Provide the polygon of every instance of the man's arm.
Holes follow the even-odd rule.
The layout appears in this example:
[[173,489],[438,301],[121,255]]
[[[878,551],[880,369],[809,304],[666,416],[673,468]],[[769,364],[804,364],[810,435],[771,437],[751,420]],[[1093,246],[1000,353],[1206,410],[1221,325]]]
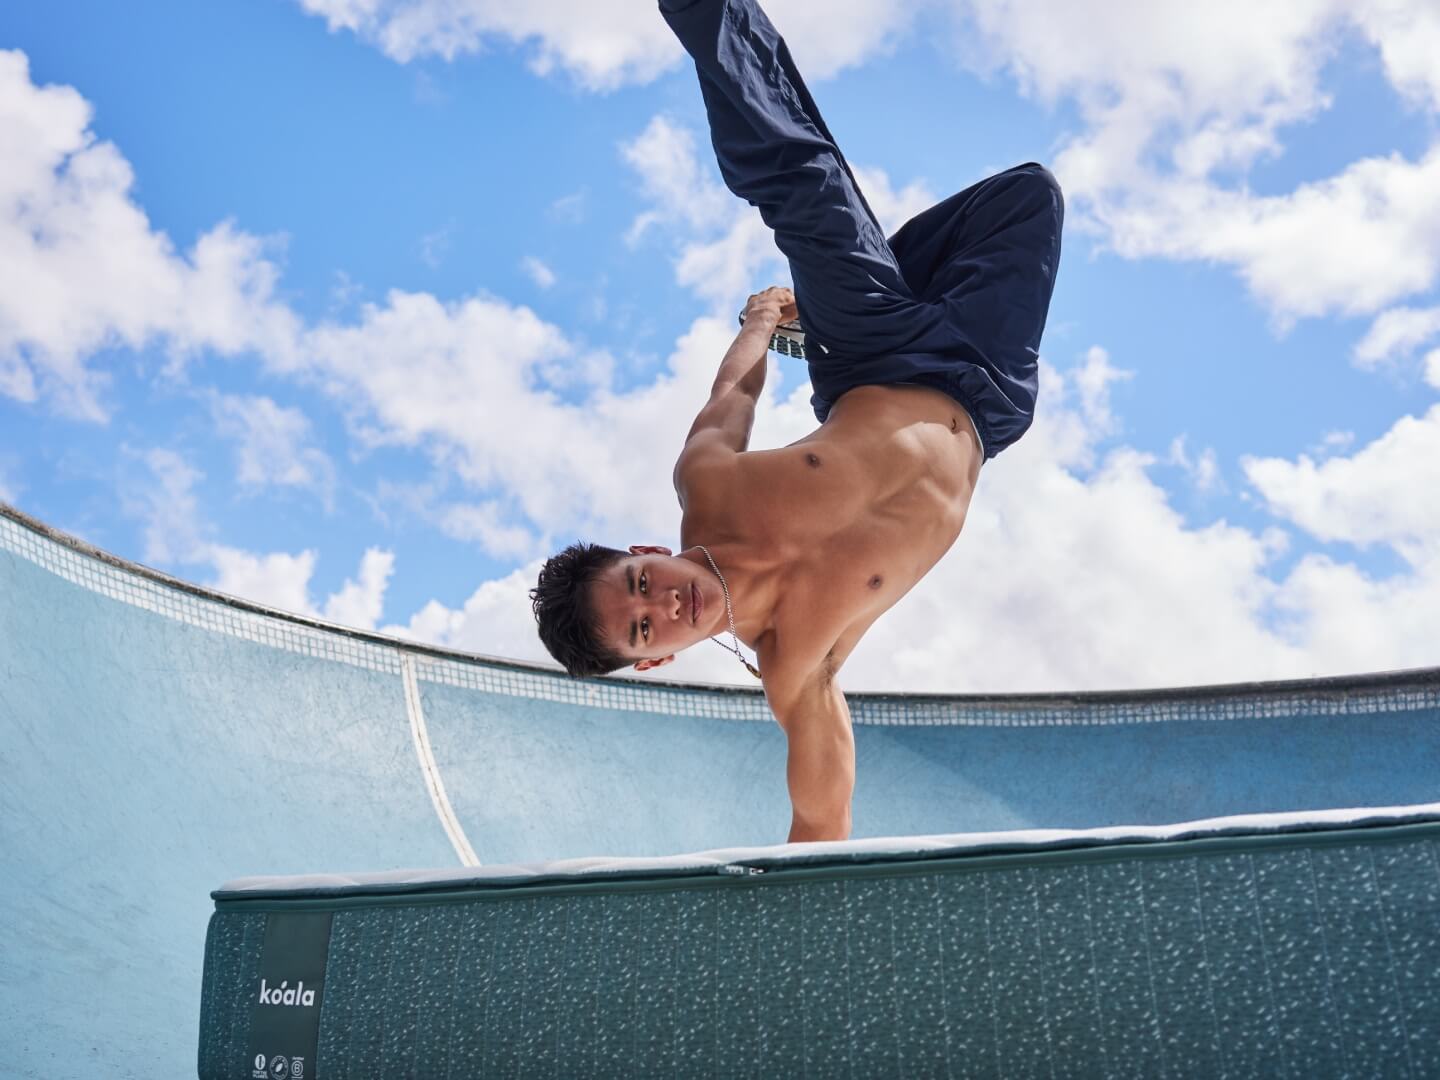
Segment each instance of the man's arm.
[[792,821],[788,842],[848,839],[851,828],[851,802],[855,778],[855,754],[850,714],[844,695],[828,671],[823,670],[806,680],[795,692],[788,694],[767,677],[766,689],[772,708],[788,740],[787,778],[792,807]]
[[704,460],[732,456],[747,450],[754,419],[755,406],[765,384],[769,341],[782,317],[793,311],[793,295],[786,289],[773,288],[751,297],[746,307],[746,321],[723,359],[708,400],[695,419],[674,469],[675,485],[683,500],[685,474],[690,467]]

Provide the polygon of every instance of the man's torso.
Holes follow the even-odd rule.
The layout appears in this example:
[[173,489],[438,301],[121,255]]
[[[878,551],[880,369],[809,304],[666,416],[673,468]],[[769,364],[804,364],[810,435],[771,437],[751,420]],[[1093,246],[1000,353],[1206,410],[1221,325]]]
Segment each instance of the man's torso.
[[779,598],[768,626],[749,643],[765,656],[778,657],[788,665],[839,667],[871,624],[910,590],[950,548],[961,530],[980,467],[979,443],[967,412],[946,394],[928,387],[908,386],[861,386],[842,396],[821,428],[786,448],[740,454],[733,465],[688,486],[682,523],[682,546],[703,543],[753,550],[779,575]]

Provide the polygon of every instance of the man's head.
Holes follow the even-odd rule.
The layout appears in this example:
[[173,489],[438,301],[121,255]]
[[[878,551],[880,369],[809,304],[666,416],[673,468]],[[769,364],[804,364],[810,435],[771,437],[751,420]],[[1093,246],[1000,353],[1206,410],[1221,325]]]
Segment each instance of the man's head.
[[675,557],[667,547],[632,545],[627,553],[597,545],[576,543],[549,559],[541,571],[537,587],[530,592],[540,636],[550,654],[574,677],[601,675],[631,664],[641,672],[670,662],[678,652],[712,635],[725,620],[724,598],[715,575],[688,553]]

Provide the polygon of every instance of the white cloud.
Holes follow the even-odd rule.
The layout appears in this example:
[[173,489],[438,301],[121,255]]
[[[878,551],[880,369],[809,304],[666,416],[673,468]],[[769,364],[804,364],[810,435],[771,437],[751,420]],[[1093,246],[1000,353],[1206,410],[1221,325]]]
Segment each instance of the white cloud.
[[[450,60],[465,54],[484,52],[494,41],[531,45],[529,67],[536,75],[547,76],[559,68],[588,91],[608,91],[627,84],[646,83],[679,62],[684,54],[653,2],[635,4],[625,0],[299,0],[304,11],[323,17],[331,31],[351,31],[399,63],[430,55]],[[809,0],[770,0],[765,9],[788,40],[802,71],[817,80],[891,49],[915,17],[912,7],[869,0],[832,0],[821,6]]]
[[747,206],[742,205],[732,213],[725,231],[713,239],[682,243],[675,258],[676,280],[706,302],[710,311],[720,313],[739,331],[735,317],[749,294],[767,285],[787,285],[791,283],[789,267],[775,246],[773,235],[758,214]]
[[1186,473],[1195,489],[1202,494],[1211,494],[1223,489],[1219,474],[1218,460],[1213,447],[1207,447],[1196,457],[1192,457],[1187,447],[1187,436],[1181,435],[1172,440],[1168,462],[1178,466]]
[[[1440,559],[1433,547],[1413,549],[1410,571],[1377,581],[1350,564],[1308,555],[1282,577],[1273,568],[1292,540],[1278,527],[1257,532],[1222,521],[1190,529],[1149,474],[1154,459],[1112,441],[1116,423],[1108,393],[1116,372],[1104,350],[1092,349],[1068,372],[1044,366],[1040,415],[1026,438],[985,467],[962,539],[920,586],[874,626],[841,676],[846,688],[991,691],[1152,686],[1289,677],[1433,663],[1434,612],[1440,609]],[[482,586],[459,611],[432,602],[414,616],[403,632],[455,647],[544,661],[525,600],[539,563]],[[811,427],[803,386],[787,399],[765,398],[757,418],[756,446],[786,442]],[[702,644],[654,676],[749,685],[750,679],[727,653]],[[1429,519],[1392,517],[1372,529],[1375,540],[1397,545],[1430,526]],[[1426,461],[1425,447],[1405,446],[1388,458],[1365,458],[1372,477],[1383,474],[1391,460]],[[1368,477],[1343,484],[1341,500],[1362,498]],[[1308,532],[1317,514],[1282,514]],[[1370,507],[1356,504],[1346,516],[1361,521]],[[1277,484],[1264,488],[1283,511]],[[604,537],[617,545],[646,537]]]
[[1354,355],[1362,364],[1371,366],[1396,356],[1408,356],[1416,349],[1440,334],[1440,306],[1420,309],[1405,306],[1388,310],[1377,317],[1363,339],[1355,346]]
[[977,0],[956,6],[969,20],[960,24],[958,41],[969,63],[984,70],[1006,69],[1025,92],[1049,103],[1072,97],[1080,108],[1086,129],[1069,143],[1061,159],[1076,190],[1095,192],[1130,185],[1143,164],[1157,159],[1194,177],[1222,165],[1245,165],[1275,148],[1274,135],[1279,125],[1312,115],[1327,103],[1317,84],[1320,67],[1335,43],[1326,31],[1341,6],[1338,0],[1305,0],[1257,9],[1241,0],[1222,0],[1206,5],[1156,5],[1137,0],[1120,0],[1102,5],[1062,5],[1040,17],[1018,0]]
[[[20,228],[18,248],[0,244],[0,280],[48,282],[79,313],[74,325],[46,310],[43,288],[30,311],[0,288],[0,326],[12,327],[1,353],[12,384],[35,394],[92,389],[83,361],[101,343],[163,340],[180,358],[193,349],[255,350],[272,370],[328,392],[362,444],[416,447],[468,487],[467,496],[440,508],[450,529],[527,560],[582,535],[619,546],[632,542],[674,543],[679,517],[669,481],[673,456],[735,331],[733,306],[779,258],[752,211],[718,191],[714,211],[680,207],[675,180],[690,164],[660,161],[652,151],[685,146],[673,127],[647,127],[652,144],[634,163],[658,174],[647,195],[678,238],[677,274],[708,307],[676,343],[654,383],[623,392],[611,388],[606,361],[527,309],[484,294],[447,304],[430,295],[394,291],[349,319],[303,328],[272,296],[277,271],[255,239],[226,226],[206,235],[188,259],[177,257],[129,198],[129,170],[115,148],[89,141],[85,104],[72,90],[35,90],[9,71],[0,139],[20,139],[18,155],[0,141],[0,194],[13,232],[22,192],[50,197],[24,210],[49,224],[67,220],[52,205],[62,195],[122,224],[98,236],[125,241],[110,252],[91,251],[89,235],[71,228],[78,282],[45,272],[55,246]],[[1247,474],[1281,518],[1317,536],[1389,544],[1406,555],[1408,570],[1381,581],[1333,559],[1306,556],[1283,578],[1272,569],[1290,534],[1217,523],[1189,529],[1148,472],[1157,461],[1119,443],[1121,424],[1109,394],[1124,372],[1096,347],[1064,372],[1045,362],[1040,412],[1030,435],[984,469],[965,534],[931,576],[873,629],[846,669],[846,686],[941,690],[1055,689],[1261,678],[1417,662],[1432,639],[1439,564],[1426,540],[1436,524],[1417,500],[1387,486],[1386,469],[1403,468],[1409,492],[1434,490],[1436,413],[1406,421],[1347,460],[1247,463]],[[321,602],[310,595],[318,553],[253,553],[220,544],[196,504],[200,472],[171,450],[141,454],[154,479],[130,504],[145,525],[147,560],[213,568],[217,587],[280,606],[374,625],[395,563],[387,552],[368,551],[353,579]],[[465,649],[540,658],[526,594],[538,564],[480,586],[459,611],[432,603],[411,617],[404,630]],[[812,428],[805,386],[790,383],[782,394],[773,379],[756,415],[756,447],[790,441]],[[709,646],[658,675],[747,682],[732,657]],[[895,193],[880,174],[861,173],[887,227],[930,198],[917,184]],[[90,255],[108,260],[132,311],[103,293],[109,278],[82,265]],[[68,133],[77,148],[45,156],[33,148]],[[275,438],[306,447],[282,416]],[[288,475],[262,456],[255,475]],[[1440,386],[1440,357],[1427,366]]]
[[151,480],[134,485],[124,498],[128,514],[143,521],[144,560],[164,566],[206,566],[213,568],[214,576],[205,584],[222,593],[302,615],[324,618],[362,629],[372,629],[381,615],[385,590],[394,567],[394,554],[372,548],[363,555],[358,579],[348,579],[341,588],[318,605],[311,596],[310,584],[318,559],[316,551],[255,553],[213,541],[215,528],[203,518],[194,489],[205,477],[173,449],[156,448],[142,452],[130,452],[146,466]]
[[1421,417],[1402,416],[1387,433],[1349,457],[1336,457],[1319,464],[1304,454],[1295,462],[1273,458],[1246,458],[1241,462],[1247,477],[1265,499],[1270,510],[1324,541],[1343,541],[1363,546],[1380,543],[1392,545],[1403,553],[1440,535],[1440,476],[1440,404]]
[[563,403],[541,378],[543,365],[579,352],[556,328],[529,311],[486,296],[446,305],[430,295],[392,292],[383,306],[364,305],[358,323],[322,325],[304,335],[305,376],[319,383],[348,412],[356,435],[367,444],[419,447],[478,490],[497,486],[513,494],[517,508],[534,522],[549,523],[588,513],[598,503],[597,477],[625,474],[619,449],[593,411],[605,409],[606,395],[588,407]]
[[335,484],[335,467],[329,456],[316,446],[308,445],[312,434],[310,421],[299,409],[282,406],[267,396],[216,394],[210,402],[218,433],[238,441],[238,480],[241,486],[252,490],[275,486],[313,490],[319,495],[327,510],[332,508]]
[[627,83],[649,81],[676,61],[679,48],[653,5],[624,3],[617,0],[348,0],[300,0],[305,11],[324,17],[330,29],[351,31],[400,63],[431,55],[451,61],[461,55],[482,52],[496,44],[531,44],[528,65],[536,75],[545,76],[560,68],[584,88],[595,91],[611,90]]
[[519,568],[502,578],[482,583],[459,610],[448,608],[436,601],[429,602],[406,623],[382,627],[383,633],[455,649],[509,658],[553,663],[538,639],[528,593],[535,583],[541,563],[537,561]]
[[103,347],[121,345],[137,349],[159,339],[179,358],[199,348],[231,353],[260,348],[282,358],[297,321],[271,297],[278,270],[264,256],[265,244],[223,223],[201,236],[187,256],[177,255],[168,237],[155,231],[130,195],[134,175],[113,144],[97,141],[89,129],[90,107],[74,89],[60,86],[38,87],[30,81],[27,58],[19,51],[0,51],[0,392],[27,403],[45,398],[65,413],[92,420],[104,420],[107,374],[87,367],[86,358]]
[[1440,187],[1440,149],[1413,163],[1397,155],[1354,162],[1333,178],[1302,185],[1287,195],[1265,196],[1182,179],[1094,202],[1094,212],[1118,252],[1132,258],[1160,256],[1178,259],[1202,259],[1233,266],[1255,296],[1269,306],[1281,326],[1299,317],[1366,314],[1432,287],[1440,270],[1440,206],[1429,193]]
[[384,597],[389,580],[393,573],[395,560],[393,553],[375,548],[368,548],[362,557],[358,579],[347,579],[339,590],[327,599],[324,605],[324,617],[330,621],[357,628],[373,629],[382,614]]
[[128,498],[129,513],[144,520],[144,560],[158,564],[201,562],[196,556],[208,546],[193,489],[204,476],[177,453],[169,449],[158,448],[136,454],[149,470],[155,483],[139,486]]
[[1390,83],[1415,106],[1440,111],[1440,68],[1434,59],[1440,55],[1440,7],[1423,0],[1368,0],[1353,6],[1350,12],[1371,42],[1378,46]]
[[1305,655],[1305,671],[1330,674],[1436,665],[1436,611],[1440,609],[1440,549],[1434,545],[1413,551],[1409,572],[1377,580],[1354,566],[1317,553],[1305,556],[1285,581],[1285,589],[1276,601],[1293,626],[1292,636]]
[[713,179],[714,168],[699,157],[695,134],[662,116],[655,116],[641,134],[621,145],[621,156],[633,172],[651,206],[637,217],[625,235],[627,244],[636,245],[652,227],[659,225],[685,226],[694,231],[712,230],[732,220],[736,214],[735,200],[722,184]]
[[455,539],[478,542],[486,552],[498,558],[526,557],[532,555],[537,545],[536,537],[525,527],[505,522],[504,511],[493,499],[478,503],[449,505],[440,513],[438,525],[445,534]]
[[281,552],[258,554],[218,544],[205,546],[203,557],[185,561],[209,562],[216,572],[209,586],[223,593],[297,614],[314,616],[316,612],[309,594],[309,583],[314,571],[317,556],[315,551],[307,549],[297,554]]
[[[1285,544],[1279,532],[1258,535],[1222,524],[1189,530],[1145,471],[1151,460],[1124,448],[1111,451],[1090,478],[1079,475],[1100,460],[1099,448],[1113,419],[1106,389],[1118,376],[1103,350],[1091,349],[1080,366],[1065,374],[1045,369],[1042,414],[1025,440],[985,467],[961,542],[905,600],[877,623],[847,664],[842,680],[849,689],[1000,690],[1153,685],[1290,674],[1305,663],[1304,653],[1260,625],[1277,591],[1262,571]],[[544,661],[525,598],[539,563],[482,587],[459,611],[431,602],[411,619],[404,632],[456,647]],[[788,442],[814,427],[803,384],[783,401],[769,394],[760,403],[754,446]],[[752,680],[726,652],[701,644],[653,677],[749,684]],[[642,534],[594,537],[618,545],[650,539]]]
[[[768,283],[789,283],[789,268],[758,212],[730,193],[717,179],[714,164],[693,132],[657,115],[641,135],[622,145],[622,157],[634,172],[650,205],[635,218],[626,234],[627,244],[636,245],[653,229],[666,229],[667,241],[679,237],[675,258],[676,280],[706,302],[711,312],[729,317],[749,293],[758,289],[762,274]],[[916,180],[896,192],[885,170],[851,166],[884,232],[892,233],[913,216],[938,201],[926,184]]]
[[1056,5],[1041,18],[1019,0],[969,0],[966,46],[972,66],[1009,71],[1023,91],[1051,103],[1069,98],[1078,105],[1084,126],[1059,152],[1054,165],[1071,198],[1072,224],[1095,231],[1123,256],[1205,260],[1233,267],[1282,327],[1295,318],[1331,313],[1366,314],[1431,287],[1440,273],[1440,206],[1430,194],[1440,186],[1440,148],[1412,162],[1397,154],[1352,162],[1333,177],[1312,179],[1285,193],[1260,197],[1249,190],[1243,175],[1259,159],[1281,155],[1283,128],[1314,117],[1331,104],[1320,77],[1347,34],[1359,34],[1380,49],[1388,76],[1418,105],[1437,105],[1435,65],[1422,50],[1437,39],[1439,18],[1429,0],[1305,0],[1257,7],[1242,0],[1196,5],[1158,5],[1129,0],[1099,5]]
[[[1362,668],[1387,649],[1385,666],[1421,661],[1415,642],[1393,631],[1359,648],[1332,630],[1327,580],[1358,580],[1372,607],[1365,623],[1384,627],[1389,609],[1431,587],[1420,571],[1370,583],[1352,566],[1302,560],[1286,577],[1275,574],[1276,560],[1293,542],[1279,527],[1256,531],[1221,521],[1190,529],[1149,473],[1156,460],[1117,443],[1123,426],[1111,403],[1112,388],[1133,374],[1115,366],[1106,350],[1092,346],[1068,372],[1045,365],[1040,410],[1034,427],[1022,442],[985,467],[964,535],[925,581],[872,629],[845,669],[847,688],[1006,690],[1157,685],[1288,677]],[[661,121],[645,133],[668,152],[633,155],[631,163],[656,170],[648,185],[654,225],[678,251],[677,278],[719,314],[695,321],[655,385],[622,395],[597,394],[591,415],[571,414],[571,437],[631,449],[584,465],[587,487],[571,488],[539,518],[532,503],[523,515],[541,524],[552,549],[580,534],[618,547],[633,542],[670,543],[678,517],[667,486],[672,453],[733,333],[733,297],[751,288],[774,251],[753,210],[715,192],[716,209],[687,210],[678,194],[703,180],[694,145]],[[464,648],[543,660],[524,597],[535,576],[531,568],[485,585],[459,611],[432,602],[414,616],[405,631]],[[773,380],[757,411],[754,447],[784,444],[813,428],[805,383],[780,396]],[[747,684],[749,677],[722,650],[701,646],[654,676]],[[931,200],[927,191],[912,184],[898,197],[879,174],[860,173],[887,230]],[[1203,492],[1221,484],[1213,447],[1192,455],[1181,437],[1171,455]],[[636,455],[637,431],[656,452]],[[562,418],[553,412],[539,423],[547,431]]]
[[532,256],[527,256],[522,261],[522,268],[529,277],[542,289],[549,289],[554,285],[557,279],[555,273],[539,258]]

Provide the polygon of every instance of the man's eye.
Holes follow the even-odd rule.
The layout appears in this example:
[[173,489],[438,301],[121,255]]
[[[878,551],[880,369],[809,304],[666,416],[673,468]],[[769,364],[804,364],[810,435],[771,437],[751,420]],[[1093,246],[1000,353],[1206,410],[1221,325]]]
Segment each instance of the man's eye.
[[640,582],[640,589],[643,594],[646,591],[647,585],[647,579],[646,575],[642,573],[639,580]]
[[647,642],[648,640],[649,626],[648,619],[642,621],[641,627],[642,635]]

